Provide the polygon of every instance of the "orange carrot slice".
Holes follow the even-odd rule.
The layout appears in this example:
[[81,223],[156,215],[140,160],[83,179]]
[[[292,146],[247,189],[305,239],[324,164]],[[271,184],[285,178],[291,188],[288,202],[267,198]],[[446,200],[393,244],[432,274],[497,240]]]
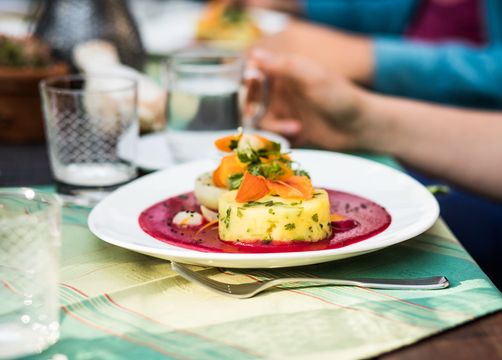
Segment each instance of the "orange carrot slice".
[[308,178],[304,176],[290,176],[287,180],[271,181],[267,179],[267,185],[271,193],[279,196],[285,198],[297,198],[308,199],[312,198],[313,190],[312,184]]
[[195,235],[197,235],[206,229],[218,224],[218,220],[214,220],[212,221],[211,221],[206,224],[196,231]]
[[342,221],[347,219],[346,217],[336,213],[332,213],[330,216],[331,223],[332,222]]
[[294,187],[283,181],[272,181],[268,180],[266,184],[271,193],[275,195],[279,195],[280,197],[287,198],[304,198],[303,193]]
[[268,164],[274,162],[279,165],[282,171],[282,174],[273,180],[285,180],[289,178],[294,175],[294,173],[289,163],[278,160],[281,159],[285,159],[290,160],[289,156],[286,154],[282,154],[278,155],[274,154],[270,154],[267,158],[263,157],[261,158],[261,162],[264,164]]
[[220,151],[227,152],[231,152],[233,151],[230,147],[233,141],[239,141],[240,136],[238,135],[229,135],[224,137],[223,137],[215,141],[215,145]]
[[269,193],[269,189],[267,185],[267,181],[263,177],[251,175],[249,172],[245,172],[243,179],[236,196],[236,202],[244,202],[255,201],[263,197]]
[[273,146],[273,142],[267,138],[257,134],[253,135],[262,142],[264,149],[270,150]]
[[302,193],[304,199],[311,199],[313,195],[313,187],[311,181],[308,177],[304,176],[291,176],[284,181],[289,185],[293,187]]
[[284,181],[286,181],[287,182],[294,174],[293,170],[287,165],[285,164],[280,164],[283,174],[278,177],[277,180]]
[[223,157],[218,168],[214,171],[212,176],[213,182],[215,186],[223,188],[228,188],[228,180],[229,176],[240,173],[243,173],[245,168],[246,168],[245,164],[241,163],[238,158],[236,154],[232,154]]

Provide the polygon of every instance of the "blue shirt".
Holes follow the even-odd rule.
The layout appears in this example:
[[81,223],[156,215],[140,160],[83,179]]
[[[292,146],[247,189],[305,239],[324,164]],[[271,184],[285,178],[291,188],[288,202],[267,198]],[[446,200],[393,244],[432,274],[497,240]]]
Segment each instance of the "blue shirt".
[[373,82],[373,88],[381,93],[462,106],[502,109],[502,0],[485,0],[484,14],[488,44],[481,48],[471,46],[465,43],[452,42],[441,44],[428,44],[403,38],[403,34],[420,0],[307,0],[306,5],[307,15],[311,20],[348,30],[371,35],[374,39],[375,70]]

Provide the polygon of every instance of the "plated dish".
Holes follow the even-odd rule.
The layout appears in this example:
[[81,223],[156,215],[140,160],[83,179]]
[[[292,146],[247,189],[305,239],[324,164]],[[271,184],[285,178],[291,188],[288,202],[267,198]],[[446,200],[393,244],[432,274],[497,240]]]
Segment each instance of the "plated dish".
[[[132,10],[136,14],[139,27],[146,50],[151,54],[165,55],[185,48],[197,44],[198,31],[200,33],[198,29],[200,21],[203,17],[206,10],[206,5],[204,2],[192,1],[165,1],[155,3],[155,8],[146,11],[142,6],[142,2],[131,2]],[[250,10],[250,16],[257,26],[262,34],[267,35],[271,35],[284,30],[289,22],[289,18],[287,14],[269,10],[256,8]]]
[[263,35],[262,31],[256,21],[242,3],[226,0],[211,0],[208,4],[197,23],[196,40],[214,42],[217,44],[226,45],[235,48],[245,48],[251,45]]
[[195,180],[193,192],[189,192],[165,199],[144,210],[138,218],[140,226],[146,233],[163,242],[188,249],[207,252],[253,253],[307,251],[340,248],[361,241],[385,230],[391,222],[391,216],[383,207],[370,200],[345,192],[324,188],[315,188],[308,172],[287,152],[282,151],[281,144],[257,134],[245,134],[241,133],[225,136],[215,141],[215,147],[225,154],[213,171],[203,173]]
[[167,199],[193,192],[195,180],[203,173],[215,171],[220,161],[210,160],[198,161],[172,167],[139,179],[117,190],[96,206],[89,216],[89,228],[98,237],[112,244],[145,254],[161,258],[187,263],[211,266],[243,268],[297,266],[335,260],[375,251],[411,238],[428,229],[437,220],[439,208],[435,198],[420,184],[405,174],[381,164],[353,156],[329,152],[309,150],[293,150],[290,155],[294,160],[299,162],[310,175],[316,188],[331,189],[365,199],[381,206],[390,214],[392,220],[387,228],[374,236],[340,247],[314,249],[272,252],[229,252],[207,249],[203,251],[161,241],[146,233],[141,227],[138,219],[145,210]]

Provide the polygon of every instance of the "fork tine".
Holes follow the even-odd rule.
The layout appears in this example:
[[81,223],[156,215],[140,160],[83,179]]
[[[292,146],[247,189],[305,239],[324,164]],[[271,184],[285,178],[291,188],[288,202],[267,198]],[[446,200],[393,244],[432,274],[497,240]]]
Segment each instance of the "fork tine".
[[224,283],[213,280],[197,273],[197,272],[193,271],[182,265],[172,261],[171,266],[173,270],[184,277],[188,278],[189,280],[193,280],[213,289],[222,292],[226,293],[231,294],[232,292],[229,285]]

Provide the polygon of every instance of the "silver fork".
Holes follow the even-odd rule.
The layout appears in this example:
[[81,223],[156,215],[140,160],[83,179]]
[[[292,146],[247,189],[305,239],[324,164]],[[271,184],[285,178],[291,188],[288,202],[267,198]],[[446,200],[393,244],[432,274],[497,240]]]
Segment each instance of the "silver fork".
[[406,279],[380,279],[368,278],[336,279],[301,277],[278,278],[264,281],[238,284],[231,284],[213,280],[197,272],[191,270],[182,264],[172,261],[171,266],[173,270],[187,280],[197,283],[215,292],[232,297],[242,299],[249,298],[267,289],[281,285],[297,283],[301,287],[307,287],[325,285],[352,286],[381,289],[420,290],[425,290],[442,289],[448,287],[449,283],[447,278],[443,276],[436,276],[424,278]]

